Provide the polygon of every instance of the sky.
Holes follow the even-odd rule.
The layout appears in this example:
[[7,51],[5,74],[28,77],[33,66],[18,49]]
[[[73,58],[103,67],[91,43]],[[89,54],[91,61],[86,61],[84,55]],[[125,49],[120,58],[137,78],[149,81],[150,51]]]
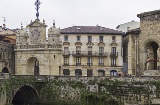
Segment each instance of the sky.
[[[41,22],[45,19],[45,22],[48,26],[48,28],[52,26],[53,22],[53,20],[55,20],[57,29],[58,27],[62,28],[61,29],[73,26],[73,25],[78,26],[95,26],[97,25],[105,27],[114,29],[120,24],[126,23],[132,21],[132,20],[139,21],[137,14],[144,12],[156,10],[160,9],[160,0],[41,0],[39,1],[43,3],[40,6],[40,11],[39,9],[40,16],[39,18]],[[0,22],[0,26],[2,26],[4,22],[2,17],[6,17],[6,21],[5,23],[7,27],[13,29],[20,28],[22,23],[24,27],[30,23],[32,19],[32,21],[36,19],[36,11],[35,6],[34,4],[36,0],[0,0],[0,15],[1,13]]]

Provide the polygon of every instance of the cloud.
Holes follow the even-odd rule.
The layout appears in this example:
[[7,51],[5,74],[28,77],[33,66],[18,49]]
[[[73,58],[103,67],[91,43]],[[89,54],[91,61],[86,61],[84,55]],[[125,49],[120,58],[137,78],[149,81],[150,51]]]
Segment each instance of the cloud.
[[[42,3],[40,7],[40,18],[41,20],[45,19],[47,25],[50,27],[54,18],[56,21],[56,26],[59,27],[63,28],[71,26],[74,24],[77,25],[94,25],[98,24],[109,28],[114,28],[119,24],[125,23],[129,21],[135,20],[139,21],[139,18],[136,17],[136,15],[142,12],[150,11],[154,10],[159,9],[160,0],[40,0]],[[21,21],[25,25],[30,23],[30,20],[34,20],[36,17],[36,12],[34,4],[35,0],[1,0],[0,12],[2,17],[7,17],[6,20],[6,25],[10,28],[20,28]],[[0,18],[0,24],[3,24],[3,20],[4,19]]]

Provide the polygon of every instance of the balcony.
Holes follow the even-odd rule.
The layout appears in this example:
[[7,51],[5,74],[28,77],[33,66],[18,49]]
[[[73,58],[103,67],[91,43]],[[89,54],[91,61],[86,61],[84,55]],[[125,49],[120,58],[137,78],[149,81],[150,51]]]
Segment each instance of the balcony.
[[69,63],[64,63],[63,67],[64,66],[69,66]]
[[72,56],[95,56],[100,57],[98,56],[107,57],[107,52],[103,52],[89,51],[73,51],[72,54]]
[[68,51],[64,51],[63,54],[63,56],[70,56],[70,52]]
[[80,66],[82,64],[80,63],[76,63],[76,66]]
[[104,66],[104,63],[99,63],[100,66]]
[[111,67],[116,67],[116,64],[111,64]]
[[87,63],[88,67],[89,66],[93,65],[93,63]]
[[110,57],[117,57],[118,56],[118,52],[110,52]]

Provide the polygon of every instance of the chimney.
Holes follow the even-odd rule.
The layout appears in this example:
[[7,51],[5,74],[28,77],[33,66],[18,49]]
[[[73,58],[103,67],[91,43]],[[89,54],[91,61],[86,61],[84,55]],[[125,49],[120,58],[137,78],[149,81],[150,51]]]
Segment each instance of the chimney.
[[130,29],[130,27],[127,27],[127,31],[131,30]]

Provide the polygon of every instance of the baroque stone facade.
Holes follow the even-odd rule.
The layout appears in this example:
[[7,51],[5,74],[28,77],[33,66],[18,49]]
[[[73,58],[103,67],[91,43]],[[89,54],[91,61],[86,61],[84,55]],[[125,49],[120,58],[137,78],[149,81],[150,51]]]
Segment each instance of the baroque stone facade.
[[62,52],[60,42],[58,41],[55,42],[54,39],[58,39],[56,38],[60,36],[59,31],[60,30],[56,29],[55,24],[48,30],[48,38],[49,42],[47,44],[46,39],[46,29],[47,25],[45,25],[45,21],[41,22],[37,19],[36,20],[32,22],[28,25],[29,29],[29,35],[25,30],[21,29],[17,31],[17,37],[16,41],[17,41],[15,49],[15,72],[16,75],[59,75],[59,73],[61,66],[61,60]]

